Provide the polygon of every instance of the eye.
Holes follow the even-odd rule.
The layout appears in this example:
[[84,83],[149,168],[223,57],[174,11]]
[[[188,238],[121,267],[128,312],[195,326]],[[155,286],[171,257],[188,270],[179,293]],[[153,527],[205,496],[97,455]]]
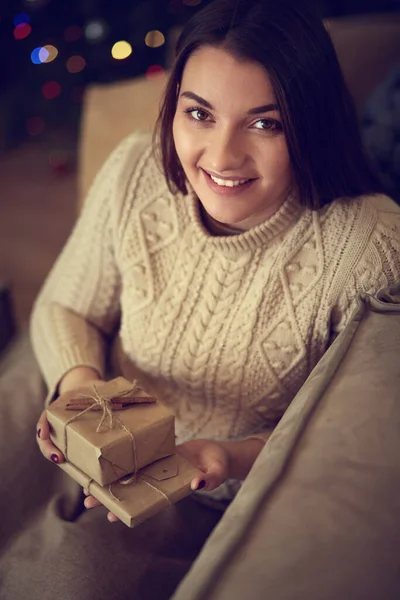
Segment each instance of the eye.
[[260,119],[254,123],[254,127],[261,130],[266,131],[282,131],[282,126],[280,122],[273,119]]
[[187,109],[184,112],[190,116],[193,120],[198,121],[206,121],[209,116],[207,112],[204,109],[196,107],[191,108]]

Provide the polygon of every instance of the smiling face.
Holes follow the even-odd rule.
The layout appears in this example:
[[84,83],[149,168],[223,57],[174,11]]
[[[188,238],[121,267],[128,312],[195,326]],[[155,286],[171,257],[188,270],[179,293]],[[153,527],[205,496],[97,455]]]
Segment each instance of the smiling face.
[[176,151],[186,176],[208,215],[220,222],[241,230],[246,230],[262,222],[274,214],[284,202],[292,186],[292,173],[287,146],[273,89],[265,69],[256,62],[239,60],[223,49],[204,45],[189,58],[184,69],[176,111],[173,123],[173,134]]

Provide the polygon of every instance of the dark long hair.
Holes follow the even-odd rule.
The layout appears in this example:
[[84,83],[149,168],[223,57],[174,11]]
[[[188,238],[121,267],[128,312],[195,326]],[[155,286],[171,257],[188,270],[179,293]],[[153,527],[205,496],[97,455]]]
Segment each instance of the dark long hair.
[[382,187],[367,158],[362,143],[355,108],[345,83],[332,42],[320,18],[298,0],[215,0],[193,16],[181,34],[176,47],[176,57],[165,92],[156,129],[161,162],[170,190],[187,193],[185,175],[176,153],[172,132],[172,128],[184,67],[190,55],[200,47],[205,45],[223,48],[238,58],[255,61],[264,66],[270,78],[279,108],[293,170],[301,202],[312,209],[317,209],[339,197],[353,197],[363,194],[381,192]]

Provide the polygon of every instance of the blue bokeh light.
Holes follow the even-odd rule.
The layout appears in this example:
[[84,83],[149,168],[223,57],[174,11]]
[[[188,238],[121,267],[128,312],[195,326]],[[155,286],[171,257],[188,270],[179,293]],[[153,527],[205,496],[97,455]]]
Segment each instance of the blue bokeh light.
[[34,49],[31,54],[31,60],[33,64],[42,64],[42,60],[41,59],[40,54],[43,49],[42,47],[38,47]]
[[26,13],[18,13],[14,18],[14,23],[15,27],[19,26],[17,25],[28,24],[30,20],[30,16]]

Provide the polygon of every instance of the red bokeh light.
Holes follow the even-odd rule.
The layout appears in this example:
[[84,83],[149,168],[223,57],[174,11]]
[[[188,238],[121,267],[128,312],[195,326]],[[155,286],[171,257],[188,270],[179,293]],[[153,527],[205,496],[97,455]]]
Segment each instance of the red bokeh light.
[[153,79],[162,76],[165,72],[163,68],[159,65],[150,65],[146,71],[146,78],[149,79]]
[[66,64],[66,66],[67,70],[71,73],[78,73],[82,71],[85,67],[86,66],[86,62],[82,56],[73,56],[69,58]]
[[56,98],[61,92],[61,87],[59,83],[55,81],[50,81],[46,83],[45,83],[42,88],[42,93],[45,99],[51,100],[52,99]]
[[14,37],[16,40],[20,40],[24,39],[31,33],[32,29],[30,25],[26,23],[24,23],[17,25],[14,30]]

